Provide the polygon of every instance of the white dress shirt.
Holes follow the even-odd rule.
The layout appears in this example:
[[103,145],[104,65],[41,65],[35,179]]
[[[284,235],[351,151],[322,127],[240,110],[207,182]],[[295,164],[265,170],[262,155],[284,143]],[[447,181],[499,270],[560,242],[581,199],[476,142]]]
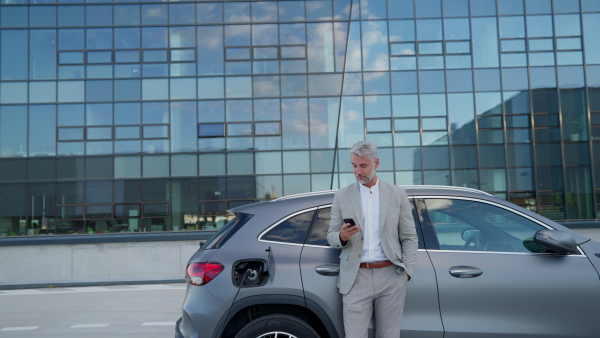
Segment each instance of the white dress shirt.
[[373,187],[369,188],[359,183],[361,198],[361,203],[363,215],[363,226],[362,230],[364,235],[363,248],[363,253],[361,258],[361,262],[376,262],[388,260],[388,259],[382,249],[380,237],[380,225],[379,218],[380,214],[379,199],[379,178],[377,178],[377,182]]

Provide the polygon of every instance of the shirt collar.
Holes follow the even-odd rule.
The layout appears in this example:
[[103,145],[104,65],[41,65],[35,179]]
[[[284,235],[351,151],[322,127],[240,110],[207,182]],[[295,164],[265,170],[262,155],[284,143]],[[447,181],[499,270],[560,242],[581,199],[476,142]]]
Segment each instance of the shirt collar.
[[375,185],[370,188],[369,188],[358,182],[359,188],[362,193],[374,192],[378,192],[379,190],[379,177],[377,177],[377,181],[376,181]]

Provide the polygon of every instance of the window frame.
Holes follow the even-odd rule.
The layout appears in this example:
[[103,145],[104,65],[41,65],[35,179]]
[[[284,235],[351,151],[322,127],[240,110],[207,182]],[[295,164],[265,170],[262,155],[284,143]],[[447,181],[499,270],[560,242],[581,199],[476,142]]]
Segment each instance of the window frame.
[[[520,252],[498,251],[485,251],[481,250],[473,251],[440,249],[439,241],[437,236],[426,205],[425,200],[429,199],[448,200],[459,200],[480,203],[506,210],[514,214],[532,222],[538,225],[543,229],[552,230],[558,230],[549,225],[525,213],[500,203],[492,201],[470,197],[457,196],[423,195],[413,196],[417,206],[419,214],[422,218],[422,224],[427,250],[434,250],[438,252],[468,253],[485,254],[537,255],[557,255],[554,253]],[[578,244],[578,253],[571,255],[580,256],[585,256]]]

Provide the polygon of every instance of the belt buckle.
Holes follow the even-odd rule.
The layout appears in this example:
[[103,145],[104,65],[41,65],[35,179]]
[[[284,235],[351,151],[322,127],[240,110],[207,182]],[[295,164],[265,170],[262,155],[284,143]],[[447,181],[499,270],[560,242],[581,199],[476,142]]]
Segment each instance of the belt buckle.
[[366,267],[367,269],[371,269],[370,266],[370,262],[366,262]]

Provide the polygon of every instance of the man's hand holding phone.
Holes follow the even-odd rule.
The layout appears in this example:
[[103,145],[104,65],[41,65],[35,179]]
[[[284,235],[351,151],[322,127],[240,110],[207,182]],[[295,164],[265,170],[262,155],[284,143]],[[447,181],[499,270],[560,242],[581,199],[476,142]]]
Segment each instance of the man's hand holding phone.
[[345,245],[350,238],[355,234],[360,231],[360,229],[352,218],[345,218],[343,219],[344,223],[340,230],[340,239],[343,245]]

